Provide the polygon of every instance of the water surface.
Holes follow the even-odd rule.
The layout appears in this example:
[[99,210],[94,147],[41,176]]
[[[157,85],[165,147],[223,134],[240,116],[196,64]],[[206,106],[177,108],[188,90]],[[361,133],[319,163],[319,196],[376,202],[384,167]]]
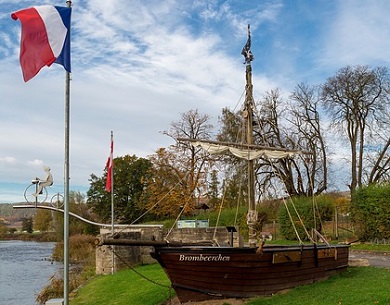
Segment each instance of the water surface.
[[51,243],[15,241],[0,241],[0,305],[36,305],[35,299],[37,295],[43,287],[49,284],[49,278],[57,272],[64,265],[50,261],[50,257],[55,243]]

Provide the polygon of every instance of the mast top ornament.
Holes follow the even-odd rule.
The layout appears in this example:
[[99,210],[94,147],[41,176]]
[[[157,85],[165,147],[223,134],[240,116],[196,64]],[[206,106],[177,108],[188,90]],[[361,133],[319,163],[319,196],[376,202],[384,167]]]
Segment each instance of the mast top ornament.
[[250,26],[248,23],[248,39],[245,45],[242,50],[241,54],[244,56],[245,60],[244,64],[250,64],[250,62],[254,60],[254,57],[250,49],[251,47],[251,37],[250,30]]

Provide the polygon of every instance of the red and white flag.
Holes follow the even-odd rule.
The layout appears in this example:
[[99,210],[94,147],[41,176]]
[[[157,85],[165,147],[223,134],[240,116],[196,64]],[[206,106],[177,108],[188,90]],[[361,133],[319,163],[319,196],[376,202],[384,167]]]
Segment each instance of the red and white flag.
[[107,192],[111,192],[112,188],[112,183],[113,157],[113,148],[114,144],[113,142],[113,138],[111,138],[111,145],[110,154],[107,161],[106,165],[107,171],[106,186],[106,190]]
[[70,32],[71,8],[48,5],[42,5],[21,10],[11,14],[11,17],[15,20],[19,19],[21,23],[20,61],[24,79],[25,83],[33,78],[44,66],[51,66],[52,63],[57,63],[63,66],[67,72],[71,72],[70,53]]

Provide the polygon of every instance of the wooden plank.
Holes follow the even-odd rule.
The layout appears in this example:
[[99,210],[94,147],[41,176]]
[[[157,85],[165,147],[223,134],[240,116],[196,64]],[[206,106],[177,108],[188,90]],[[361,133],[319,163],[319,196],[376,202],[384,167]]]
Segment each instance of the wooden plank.
[[302,252],[300,251],[284,251],[282,252],[278,252],[273,254],[273,258],[272,263],[275,264],[293,262],[300,262],[302,259]]
[[318,249],[318,259],[330,258],[334,258],[337,259],[337,250],[334,248],[330,248],[326,249]]

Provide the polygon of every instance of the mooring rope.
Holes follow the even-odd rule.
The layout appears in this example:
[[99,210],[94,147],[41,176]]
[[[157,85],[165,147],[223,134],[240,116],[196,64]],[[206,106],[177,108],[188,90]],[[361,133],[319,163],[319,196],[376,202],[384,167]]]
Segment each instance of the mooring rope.
[[165,288],[167,288],[169,292],[168,296],[170,301],[171,300],[173,295],[172,290],[173,290],[172,285],[165,285],[158,282],[147,277],[138,271],[126,261],[119,255],[114,251],[114,246],[110,247],[113,254],[124,264],[130,269],[134,272],[139,276],[151,283],[158,286]]

